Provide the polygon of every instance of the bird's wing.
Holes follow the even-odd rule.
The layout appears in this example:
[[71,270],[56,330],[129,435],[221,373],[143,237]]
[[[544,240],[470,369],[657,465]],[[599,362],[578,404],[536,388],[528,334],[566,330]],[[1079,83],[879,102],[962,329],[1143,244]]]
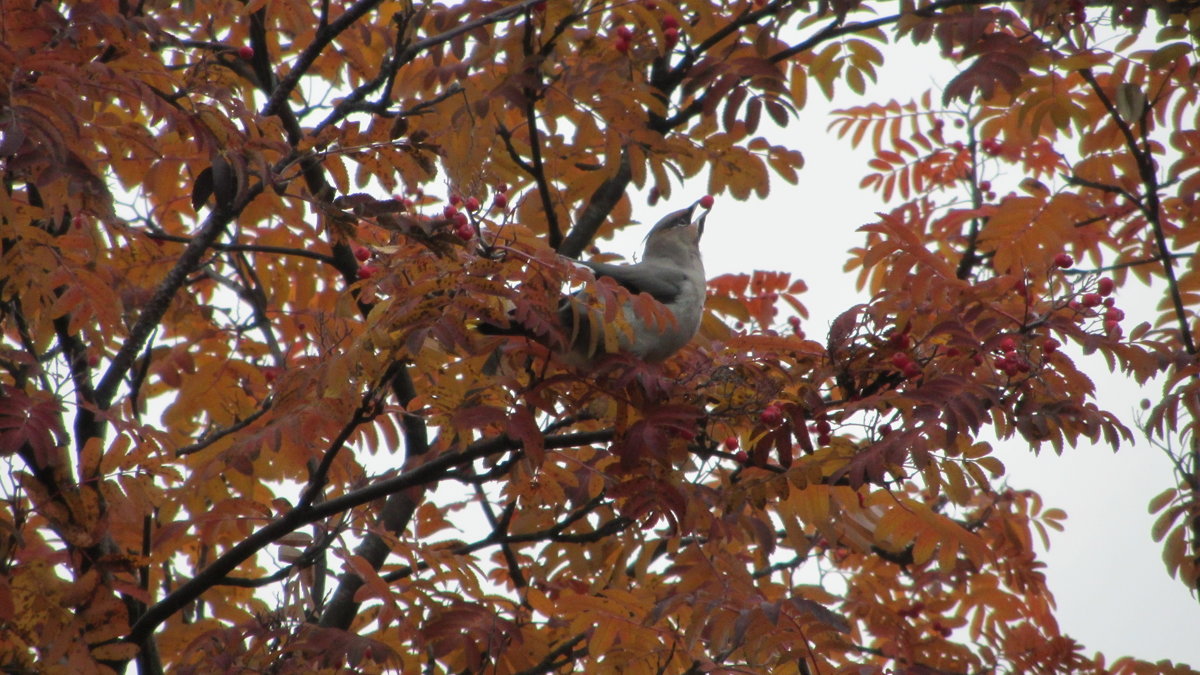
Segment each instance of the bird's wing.
[[597,275],[610,277],[633,293],[646,292],[660,303],[670,304],[678,297],[686,279],[684,272],[676,268],[646,262],[630,265],[620,265],[592,262],[583,262]]

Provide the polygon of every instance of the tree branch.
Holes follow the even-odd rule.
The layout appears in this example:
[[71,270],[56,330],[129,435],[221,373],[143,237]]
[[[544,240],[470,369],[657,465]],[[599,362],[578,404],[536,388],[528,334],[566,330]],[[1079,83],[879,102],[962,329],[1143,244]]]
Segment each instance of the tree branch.
[[263,116],[277,115],[285,100],[297,86],[300,80],[312,66],[319,55],[336,37],[349,28],[363,16],[380,4],[383,0],[360,0],[349,7],[333,22],[320,25],[312,42],[297,58],[288,74],[276,85],[263,109]]
[[[487,14],[471,21],[464,22],[442,33],[418,41],[399,50],[389,63],[382,67],[375,77],[351,91],[325,119],[315,128],[318,132],[328,125],[337,123],[348,114],[361,108],[363,100],[373,91],[390,84],[398,70],[424,51],[484,26],[506,20],[521,15],[540,0],[523,0],[518,3]],[[272,114],[273,109],[268,105],[263,114]],[[372,111],[378,113],[379,104],[373,104]],[[389,98],[385,94],[379,102],[383,103]],[[297,82],[292,82],[289,87],[294,88]],[[272,104],[275,98],[273,94]],[[276,108],[280,105],[275,103]]]
[[176,263],[156,289],[150,300],[143,309],[125,341],[111,362],[96,388],[95,404],[102,410],[107,409],[111,404],[121,380],[132,364],[135,357],[151,333],[158,325],[178,290],[183,286],[189,275],[197,269],[203,256],[243,208],[263,190],[260,183],[247,188],[235,204],[223,205],[218,202],[206,219],[197,235],[191,239]]
[[597,188],[588,201],[587,205],[557,249],[558,253],[573,258],[578,258],[586,247],[592,242],[598,229],[624,195],[632,177],[629,152],[627,148],[623,148],[619,160],[617,171]]
[[[293,508],[281,517],[256,531],[221,555],[197,575],[152,606],[135,622],[126,638],[129,642],[140,644],[163,622],[225,578],[231,571],[269,544],[300,527],[392,494],[438,481],[447,470],[480,459],[523,447],[521,441],[501,436],[474,442],[458,452],[448,452],[398,475],[320,503]],[[605,430],[568,434],[544,439],[546,449],[582,446],[612,440],[613,430]]]
[[575,646],[586,638],[586,633],[580,633],[551,651],[537,664],[528,669],[516,673],[513,675],[540,675],[554,672],[583,655],[587,650],[574,650]]
[[[1188,354],[1194,355],[1198,352],[1187,321],[1186,311],[1174,268],[1174,256],[1171,251],[1161,221],[1161,207],[1158,192],[1159,187],[1153,160],[1149,150],[1140,148],[1131,126],[1120,114],[1116,106],[1097,81],[1090,68],[1079,70],[1081,76],[1090,86],[1107,111],[1110,117],[1121,132],[1129,151],[1136,161],[1140,178],[1145,188],[1145,204],[1135,201],[1151,225],[1156,247],[1162,260],[1164,273],[1167,279],[1175,315],[1180,329],[1180,334]],[[1148,107],[1141,113],[1146,114]]]
[[[276,246],[243,244],[229,244],[214,242],[209,248],[220,251],[246,252],[292,256],[310,259],[331,265],[334,261],[331,256],[303,249]],[[145,235],[154,240],[189,244],[195,238],[167,234],[163,232],[149,231]]]

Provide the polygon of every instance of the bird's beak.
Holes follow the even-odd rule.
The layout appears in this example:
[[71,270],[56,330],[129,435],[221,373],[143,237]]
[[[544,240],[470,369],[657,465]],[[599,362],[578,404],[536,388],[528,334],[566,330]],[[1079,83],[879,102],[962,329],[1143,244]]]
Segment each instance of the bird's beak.
[[691,224],[696,226],[698,230],[698,238],[702,237],[706,218],[709,212],[709,209],[703,208],[699,209],[699,213],[695,214],[699,201],[697,203],[692,205],[689,209],[689,218],[691,218]]

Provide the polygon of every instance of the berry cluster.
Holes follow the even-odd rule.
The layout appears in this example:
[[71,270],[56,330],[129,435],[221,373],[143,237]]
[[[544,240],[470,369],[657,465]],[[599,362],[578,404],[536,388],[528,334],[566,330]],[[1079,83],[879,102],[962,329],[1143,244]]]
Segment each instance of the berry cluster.
[[1004,151],[1004,146],[1002,142],[995,138],[986,138],[981,143],[981,147],[985,153],[991,156],[999,156]]
[[[472,219],[483,207],[481,199],[476,196],[462,196],[453,192],[440,214],[450,233],[465,242],[474,239],[477,231]],[[352,251],[357,261],[362,264],[356,272],[357,278],[365,280],[376,276],[379,272],[379,267],[368,263],[375,254],[372,250],[363,246],[355,246]],[[409,191],[410,196],[395,195],[393,199],[399,206],[399,212],[413,212],[420,204],[438,201],[432,198],[427,199],[422,190],[418,188]],[[490,208],[485,210],[507,211],[509,203],[509,186],[503,182],[495,186],[496,191]],[[426,216],[416,213],[415,218],[425,220]]]
[[[616,26],[613,32],[612,43],[614,49],[621,54],[628,54],[632,47],[637,36],[633,29],[623,24]],[[680,25],[678,19],[669,14],[663,16],[660,21],[664,44],[668,50],[673,49],[678,43],[680,39]],[[647,9],[654,11],[658,9],[657,1],[652,0],[645,0],[644,5]]]

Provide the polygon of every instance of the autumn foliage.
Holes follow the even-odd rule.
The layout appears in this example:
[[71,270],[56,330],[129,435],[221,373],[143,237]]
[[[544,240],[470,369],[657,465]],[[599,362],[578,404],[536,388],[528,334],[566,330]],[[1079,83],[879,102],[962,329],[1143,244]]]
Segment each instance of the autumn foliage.
[[[1165,563],[1185,594],[1200,584],[1200,385],[1195,316],[1200,306],[1200,135],[1198,4],[1180,0],[874,1],[536,0],[460,2],[46,2],[3,0],[0,28],[0,454],[8,468],[0,501],[0,668],[8,672],[221,672],[638,673],[1027,672],[1188,670],[1105,656],[1060,631],[1034,548],[1065,516],[1006,479],[987,439],[1014,439],[1063,452],[1082,442],[1121,446],[1143,432],[1173,453],[1179,473],[1153,505]],[[846,309],[826,335],[805,334],[804,279],[761,269],[712,279],[701,335],[662,365],[612,353],[582,373],[545,346],[565,337],[554,317],[565,287],[594,283],[595,310],[613,318],[628,292],[593,280],[569,258],[601,255],[607,236],[644,218],[639,193],[670,204],[716,194],[712,223],[737,200],[766,198],[777,181],[804,181],[802,154],[778,133],[812,97],[868,91],[891,46],[903,42],[958,65],[958,74],[933,92],[838,111],[828,131],[874,153],[861,185],[889,202],[847,261],[872,300]],[[1099,408],[1078,354],[1095,353],[1156,395],[1136,421]],[[1152,285],[1163,301],[1146,324],[1126,319],[1121,289],[1135,280]],[[485,337],[474,326],[511,320],[545,340]],[[593,337],[611,345],[616,318]]]

